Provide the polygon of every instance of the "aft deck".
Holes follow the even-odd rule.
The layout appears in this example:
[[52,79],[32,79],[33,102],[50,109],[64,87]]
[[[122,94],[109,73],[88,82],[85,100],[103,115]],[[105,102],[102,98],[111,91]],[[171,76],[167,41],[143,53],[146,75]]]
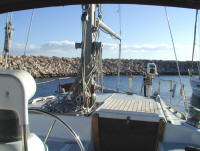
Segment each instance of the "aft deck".
[[158,132],[163,130],[159,128],[163,121],[163,113],[159,102],[158,102],[153,99],[137,95],[130,95],[119,93],[115,93],[113,94],[107,94],[107,97],[97,97],[97,101],[106,101],[95,113],[93,117],[93,129],[95,146],[95,150],[99,150],[103,151],[112,150],[118,151],[125,150],[139,150],[144,151],[148,150],[151,151],[155,151],[157,147],[159,138],[160,137]]
[[112,96],[107,103],[105,103],[101,109],[108,110],[128,111],[137,112],[154,113],[159,114],[158,104],[154,100],[140,96],[136,95],[129,96],[129,95],[116,94]]
[[[100,117],[101,116],[117,118],[126,118],[123,116],[128,116],[132,118],[133,119],[138,120],[138,117],[140,120],[149,121],[159,121],[160,117],[163,117],[162,110],[159,102],[157,102],[153,99],[137,95],[130,95],[118,93],[113,93],[115,94],[110,94],[110,96],[104,97],[100,97],[96,99],[104,98],[105,103],[96,111],[99,113]],[[151,119],[148,117],[152,117]]]

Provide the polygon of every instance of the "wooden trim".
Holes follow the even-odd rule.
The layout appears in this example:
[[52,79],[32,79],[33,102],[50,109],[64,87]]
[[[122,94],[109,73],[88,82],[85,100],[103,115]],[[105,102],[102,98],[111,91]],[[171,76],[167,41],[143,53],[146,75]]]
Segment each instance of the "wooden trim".
[[159,141],[163,141],[164,130],[165,128],[166,123],[164,119],[160,119],[158,130],[158,139]]
[[92,132],[93,136],[94,144],[95,151],[100,151],[100,147],[99,132],[99,116],[96,112],[92,117]]
[[164,131],[166,122],[165,121],[164,119],[160,119],[158,126],[157,135],[157,137],[155,145],[155,151],[159,151],[159,142],[162,142],[163,140]]

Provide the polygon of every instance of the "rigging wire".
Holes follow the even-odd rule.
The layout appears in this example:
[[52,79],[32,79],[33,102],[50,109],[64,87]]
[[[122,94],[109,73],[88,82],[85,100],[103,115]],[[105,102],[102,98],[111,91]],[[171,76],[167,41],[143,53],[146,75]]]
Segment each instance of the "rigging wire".
[[[94,49],[96,49],[96,58],[97,70],[96,68],[97,72],[97,78],[98,88],[101,84],[101,91],[103,92],[104,75],[103,70],[102,54],[102,43],[101,46],[96,46],[98,47]],[[103,5],[99,4],[98,9],[98,19],[102,20],[102,8],[101,6]],[[101,28],[97,27],[97,29],[95,41],[98,42],[99,42],[100,36],[100,32]]]
[[[200,76],[200,62],[198,61],[197,60],[197,64],[199,76]],[[200,26],[199,15],[199,13],[197,14],[198,18],[197,16],[198,21],[197,25],[198,23],[198,26]],[[199,49],[198,53],[200,50],[200,43],[198,44],[199,48]],[[200,31],[198,27],[198,32],[200,35]],[[198,35],[199,40],[200,42],[200,37]],[[200,52],[199,55],[198,57],[200,57]]]
[[[119,91],[120,72],[120,67],[121,53],[121,41],[120,39],[119,50],[119,56],[117,67],[118,67],[117,71],[118,69],[118,76],[116,86],[117,91]],[[109,39],[118,40],[118,39],[105,30],[101,28],[98,29],[103,32],[101,33],[101,37],[103,37]],[[119,19],[120,33],[120,37],[121,35],[121,9],[119,4],[118,7],[117,12],[119,15]],[[101,20],[102,16],[101,8],[99,9],[99,13],[98,15]],[[109,35],[109,37],[104,35],[102,35],[102,33],[106,33],[104,34]],[[103,55],[101,54],[100,54],[101,56]],[[103,80],[103,77],[102,78]]]
[[175,57],[176,61],[177,69],[178,69],[179,79],[181,86],[181,91],[182,89],[184,99],[183,99],[184,101],[185,111],[187,115],[189,111],[187,102],[186,101],[186,97],[183,83],[182,82],[180,71],[179,65],[176,52],[175,46],[174,42],[171,28],[170,23],[169,17],[167,12],[167,8],[165,7],[164,6],[165,10],[165,13],[168,24],[168,27],[170,32],[171,40],[173,47]]
[[24,51],[23,62],[24,67],[25,65],[25,59],[27,48],[30,35],[30,34],[32,23],[33,18],[34,14],[34,9],[32,9],[32,12],[29,26],[27,36],[25,47]]
[[195,47],[196,39],[196,29],[197,23],[198,13],[198,9],[196,9],[196,15],[195,20],[194,33],[193,45],[192,58],[192,68],[193,70],[193,66],[194,54]]
[[[117,92],[119,92],[120,78],[120,69],[121,55],[121,41],[120,39],[119,48],[119,52],[118,65],[118,73],[117,86]],[[119,30],[120,33],[120,38],[121,36],[121,8],[119,3],[118,8],[119,19],[119,23],[120,31]]]
[[[86,53],[85,55],[86,51],[86,42],[87,42],[86,40],[88,27],[87,24],[87,14],[89,10],[86,7],[84,10],[83,8],[82,24],[82,54],[81,58],[82,64],[81,71],[82,77],[81,75],[82,89],[82,96],[83,104],[82,108],[84,109],[85,107],[87,113],[89,109],[88,110],[89,104],[89,98],[91,97],[91,93],[89,87],[88,89],[88,84],[86,83],[86,79],[89,79],[88,82],[90,81],[89,73],[86,77],[86,70],[85,70],[87,65],[91,64],[92,59],[86,66],[86,59],[85,61]],[[92,72],[91,70],[90,73]],[[80,95],[79,93],[78,95]]]
[[83,46],[82,55],[83,60],[81,61],[83,61],[82,74],[82,86],[83,92],[82,90],[83,95],[82,93],[83,97],[83,101],[85,101],[86,95],[85,97],[86,93],[85,95],[86,88],[85,79],[85,68],[86,64],[85,59],[86,43],[86,39],[85,41],[86,37],[86,34],[87,26],[85,22],[87,21],[83,20],[82,21],[82,29],[83,33],[82,37],[83,43],[82,41]]

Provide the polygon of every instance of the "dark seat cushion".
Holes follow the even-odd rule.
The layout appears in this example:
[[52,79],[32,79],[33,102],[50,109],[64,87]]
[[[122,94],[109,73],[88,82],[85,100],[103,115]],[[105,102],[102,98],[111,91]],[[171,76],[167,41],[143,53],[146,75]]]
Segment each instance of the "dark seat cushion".
[[20,126],[19,125],[19,120],[16,112],[9,110],[0,110],[0,142],[9,142],[18,140],[22,138],[22,131]]

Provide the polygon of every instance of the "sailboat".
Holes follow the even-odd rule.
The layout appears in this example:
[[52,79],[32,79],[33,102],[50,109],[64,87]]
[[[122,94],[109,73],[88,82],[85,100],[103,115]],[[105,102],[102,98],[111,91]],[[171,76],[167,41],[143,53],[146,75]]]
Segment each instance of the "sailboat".
[[[62,151],[73,151],[77,150],[86,151],[130,150],[151,151],[168,151],[172,150],[189,151],[198,151],[200,146],[200,131],[192,119],[188,122],[189,117],[171,106],[167,106],[162,99],[159,93],[150,94],[152,80],[156,73],[155,65],[148,70],[144,84],[148,93],[146,97],[134,94],[131,95],[119,92],[97,93],[96,77],[101,68],[101,58],[102,44],[95,41],[95,34],[100,28],[121,41],[121,36],[115,32],[107,25],[103,22],[100,10],[100,4],[94,4],[98,1],[60,0],[51,1],[49,0],[42,1],[22,0],[2,0],[0,3],[0,13],[4,12],[43,7],[78,4],[82,5],[83,10],[82,15],[82,42],[76,44],[76,48],[82,49],[80,74],[72,85],[68,85],[68,89],[63,90],[58,97],[45,99],[48,101],[43,104],[37,103],[28,106],[28,102],[34,94],[36,89],[36,83],[32,76],[27,72],[20,70],[4,70],[0,71],[0,131],[0,150],[19,151],[23,150],[28,151],[34,150],[43,151],[51,150]],[[170,0],[166,1],[153,0],[149,1],[127,0],[119,0],[115,1],[109,0],[103,0],[97,2],[106,3],[116,3],[141,4],[171,6],[199,9],[200,5],[199,1]],[[188,113],[187,105],[185,101],[185,112]],[[100,13],[97,18],[95,13]]]
[[191,88],[192,86],[192,91],[195,97],[196,96],[198,98],[200,98],[200,81],[199,76],[191,76],[190,78]]
[[[192,63],[192,70],[187,70],[189,71],[190,81],[191,86],[194,97],[199,98],[200,98],[200,78],[199,74],[198,76],[193,75],[194,69],[193,70],[194,66]],[[192,58],[192,62],[193,64],[194,56],[195,47],[196,39],[196,32],[198,17],[198,10],[196,10],[196,16],[195,23],[194,36],[193,47]],[[197,67],[199,71],[199,64],[197,61]]]

